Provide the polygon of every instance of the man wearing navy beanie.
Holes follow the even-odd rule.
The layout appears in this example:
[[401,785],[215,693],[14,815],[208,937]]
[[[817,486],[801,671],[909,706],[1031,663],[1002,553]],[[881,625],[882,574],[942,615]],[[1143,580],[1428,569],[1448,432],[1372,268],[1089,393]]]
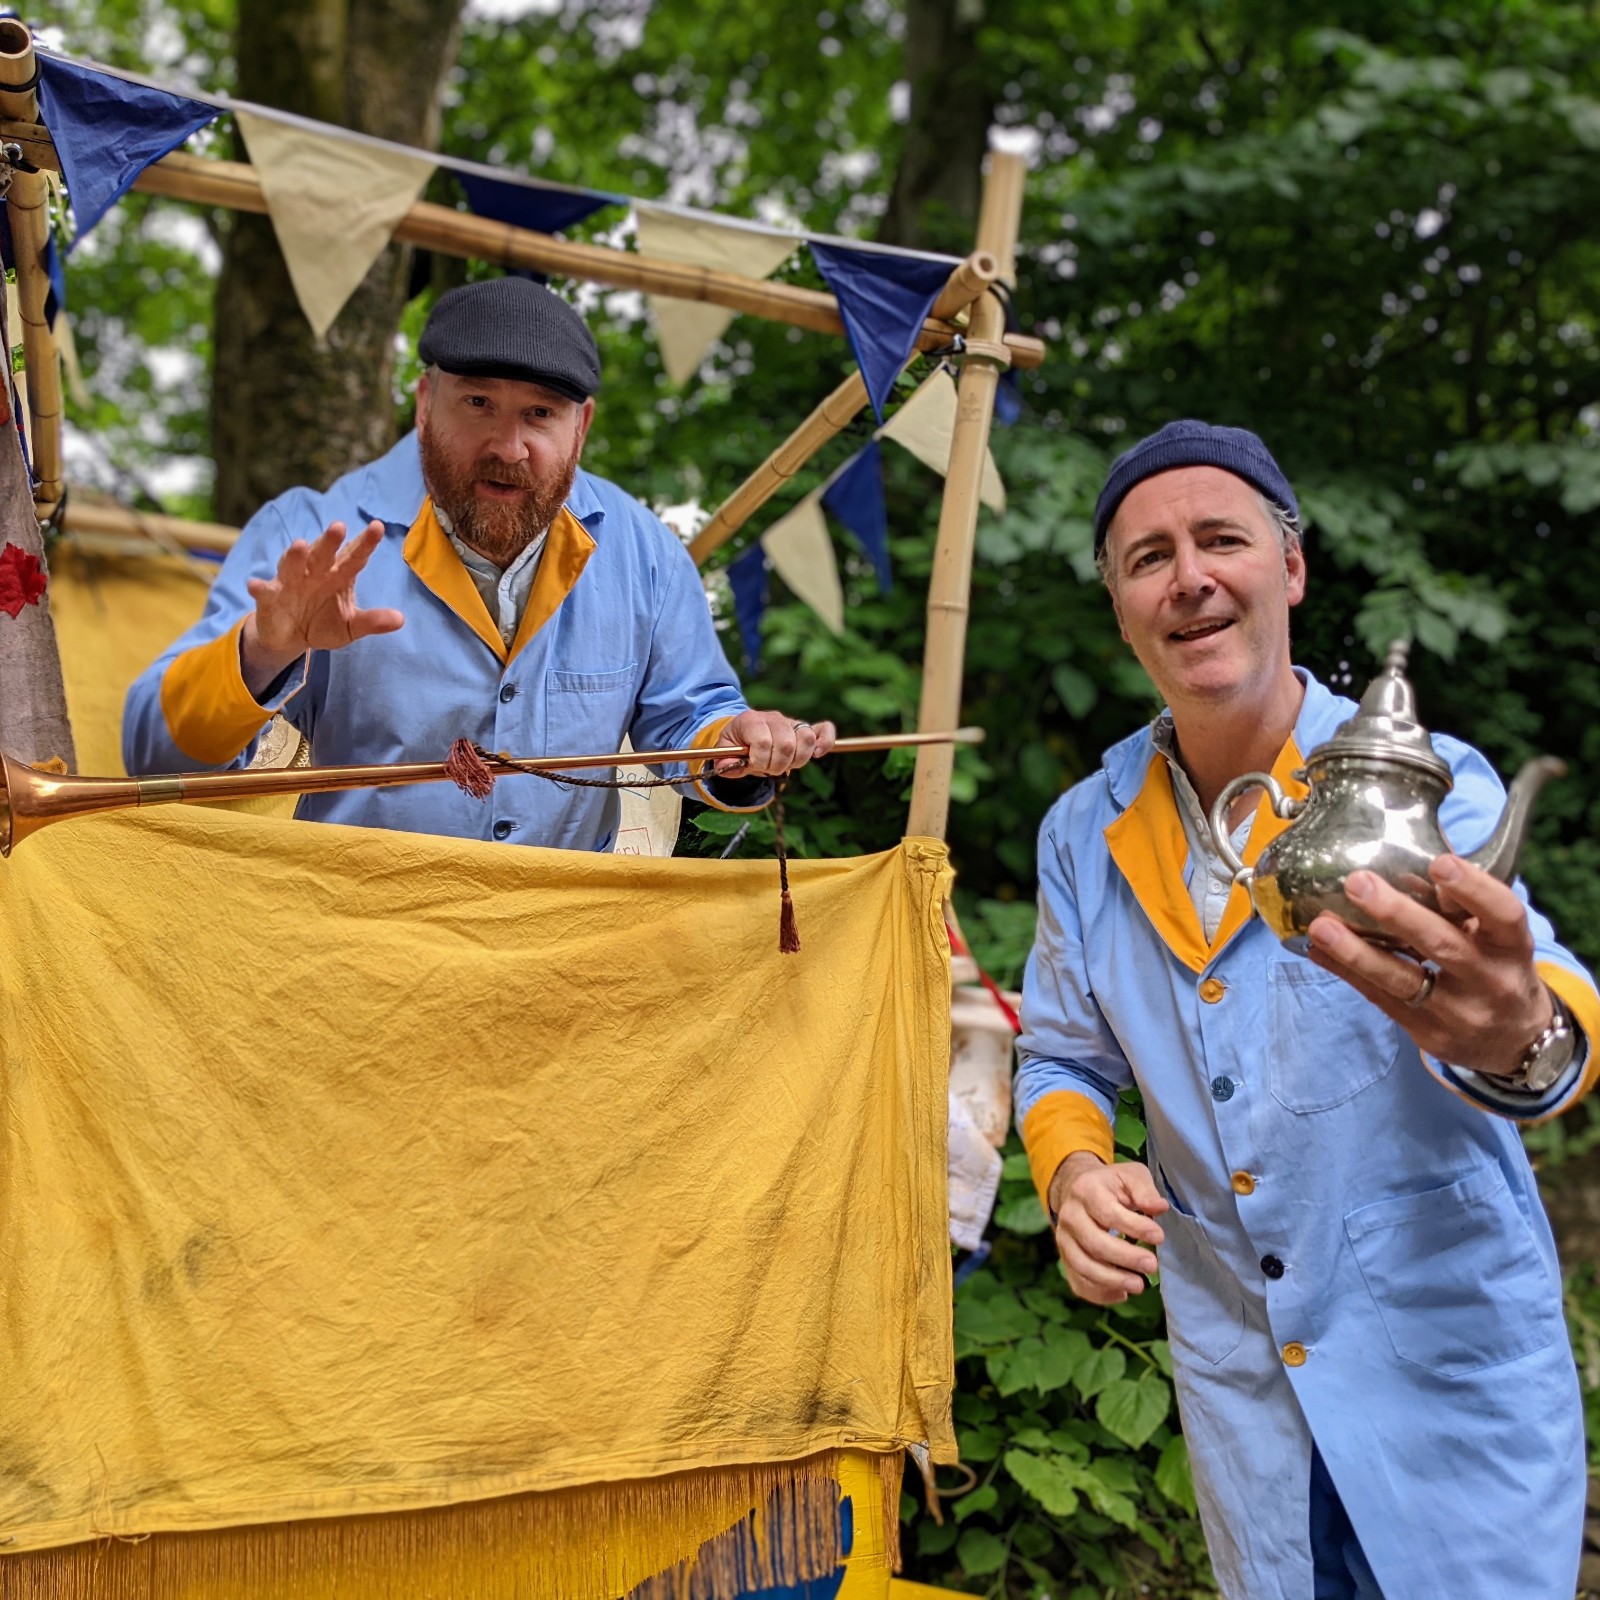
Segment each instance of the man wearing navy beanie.
[[[717,640],[702,584],[682,543],[638,501],[579,467],[601,377],[597,343],[578,312],[546,287],[513,276],[456,287],[437,301],[421,337],[415,427],[385,456],[318,493],[294,489],[253,516],[216,579],[204,617],[132,685],[124,718],[124,754],[130,773],[237,767],[251,762],[269,718],[279,712],[309,740],[317,765],[441,760],[458,737],[518,755],[558,755],[617,750],[626,735],[636,750],[741,744],[749,758],[693,764],[700,797],[727,810],[754,810],[771,799],[772,779],[829,750],[834,729],[747,707]],[[486,803],[440,783],[303,796],[296,813],[307,818],[565,848],[609,850],[618,844],[618,793],[516,777],[499,782]]]
[[[1571,1600],[1580,1556],[1585,1492],[1584,1420],[1563,1318],[1559,1265],[1517,1125],[1560,1113],[1594,1083],[1600,1004],[1592,980],[1521,893],[1450,854],[1430,868],[1447,920],[1360,871],[1345,886],[1406,954],[1375,948],[1327,913],[1312,924],[1309,961],[1278,943],[1218,855],[1205,819],[1233,777],[1264,770],[1302,797],[1305,757],[1358,709],[1291,662],[1289,620],[1307,585],[1296,495],[1266,446],[1250,431],[1189,420],[1171,423],[1115,460],[1095,511],[1096,557],[1124,636],[1168,706],[1054,805],[1040,832],[1038,934],[1025,979],[1016,1112],[1069,1284],[1085,1300],[1111,1306],[1143,1290],[1158,1267],[1195,1490],[1222,1593],[1232,1600]],[[1455,781],[1440,818],[1448,838],[1472,850],[1494,829],[1504,792],[1478,752],[1436,734]],[[1246,863],[1287,823],[1250,791],[1226,819]],[[1138,1086],[1148,1121],[1146,1160],[1115,1162],[1112,1130],[1120,1092]]]

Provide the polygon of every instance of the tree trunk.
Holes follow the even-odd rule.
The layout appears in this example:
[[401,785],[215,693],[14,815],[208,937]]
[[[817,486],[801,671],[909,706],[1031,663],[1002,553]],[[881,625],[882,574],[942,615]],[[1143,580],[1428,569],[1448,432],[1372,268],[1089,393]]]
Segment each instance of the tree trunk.
[[[0,570],[0,750],[28,764],[59,761],[70,770],[76,766],[56,638],[50,611],[41,531],[35,515],[31,483],[13,413],[9,383],[0,394]],[[0,294],[0,347],[11,349],[11,334],[5,323],[4,296]]]
[[916,248],[946,248],[963,255],[970,251],[981,198],[981,174],[994,104],[976,39],[991,0],[906,0],[904,63],[910,90],[909,118],[899,165],[879,235],[881,242]]
[[[236,215],[229,226],[216,296],[212,403],[213,449],[217,466],[214,515],[225,523],[242,523],[266,500],[299,483],[323,489],[341,474],[383,452],[394,440],[393,339],[406,298],[410,249],[392,245],[383,251],[320,345],[302,314],[268,216]],[[421,148],[432,148],[438,139],[440,91],[455,54],[461,0],[240,0],[238,46],[240,97]]]

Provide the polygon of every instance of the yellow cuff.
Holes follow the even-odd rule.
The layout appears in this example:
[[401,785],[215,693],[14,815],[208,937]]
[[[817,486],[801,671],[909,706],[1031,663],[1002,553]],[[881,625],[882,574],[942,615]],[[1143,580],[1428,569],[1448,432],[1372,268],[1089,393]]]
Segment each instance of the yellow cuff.
[[261,730],[273,713],[259,704],[244,684],[240,663],[242,619],[221,637],[183,653],[173,661],[162,678],[160,699],[167,730],[175,746],[189,759],[210,766],[224,765],[238,755]]
[[[694,779],[697,793],[704,802],[716,809],[737,814],[751,814],[765,809],[767,801],[752,806],[734,806],[717,799],[700,779],[707,774],[710,764],[706,762],[690,762],[689,775]],[[722,742],[722,736],[735,718],[726,716],[700,730],[691,742],[691,748],[710,748]]]
[[[1600,1078],[1600,996],[1589,982],[1569,969],[1556,963],[1542,961],[1535,964],[1538,975],[1561,1000],[1585,1035],[1588,1055],[1582,1077],[1575,1091],[1563,1099],[1559,1109],[1549,1116],[1561,1115],[1592,1089]],[[1532,1121],[1531,1125],[1549,1118],[1541,1117]]]
[[1109,1165],[1114,1157],[1113,1129],[1098,1105],[1087,1096],[1070,1090],[1057,1090],[1044,1095],[1024,1117],[1022,1132],[1034,1182],[1044,1208],[1049,1212],[1049,1187],[1060,1164],[1075,1152],[1089,1150]]

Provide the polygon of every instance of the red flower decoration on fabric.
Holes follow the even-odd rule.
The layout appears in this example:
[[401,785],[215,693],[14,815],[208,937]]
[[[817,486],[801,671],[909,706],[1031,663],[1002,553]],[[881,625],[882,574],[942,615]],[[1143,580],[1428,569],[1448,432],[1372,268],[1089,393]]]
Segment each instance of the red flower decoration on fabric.
[[46,591],[47,579],[38,558],[10,541],[0,553],[0,610],[15,620],[24,606],[37,604]]

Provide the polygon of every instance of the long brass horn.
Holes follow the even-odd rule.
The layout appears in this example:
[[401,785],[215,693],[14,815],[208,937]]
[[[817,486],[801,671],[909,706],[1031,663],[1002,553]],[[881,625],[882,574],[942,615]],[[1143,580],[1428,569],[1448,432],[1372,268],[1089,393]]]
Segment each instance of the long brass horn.
[[[441,781],[452,776],[445,763],[408,763],[230,771],[126,778],[64,776],[34,769],[0,752],[0,856],[8,856],[19,841],[53,822],[108,811],[168,803],[197,803]],[[593,768],[702,762],[747,755],[744,745],[721,746],[644,752],[629,751],[513,760],[486,753],[485,762],[497,777],[533,771],[559,773]],[[977,744],[985,737],[982,728],[969,727],[942,732],[850,737],[837,740],[829,756],[935,744]]]

